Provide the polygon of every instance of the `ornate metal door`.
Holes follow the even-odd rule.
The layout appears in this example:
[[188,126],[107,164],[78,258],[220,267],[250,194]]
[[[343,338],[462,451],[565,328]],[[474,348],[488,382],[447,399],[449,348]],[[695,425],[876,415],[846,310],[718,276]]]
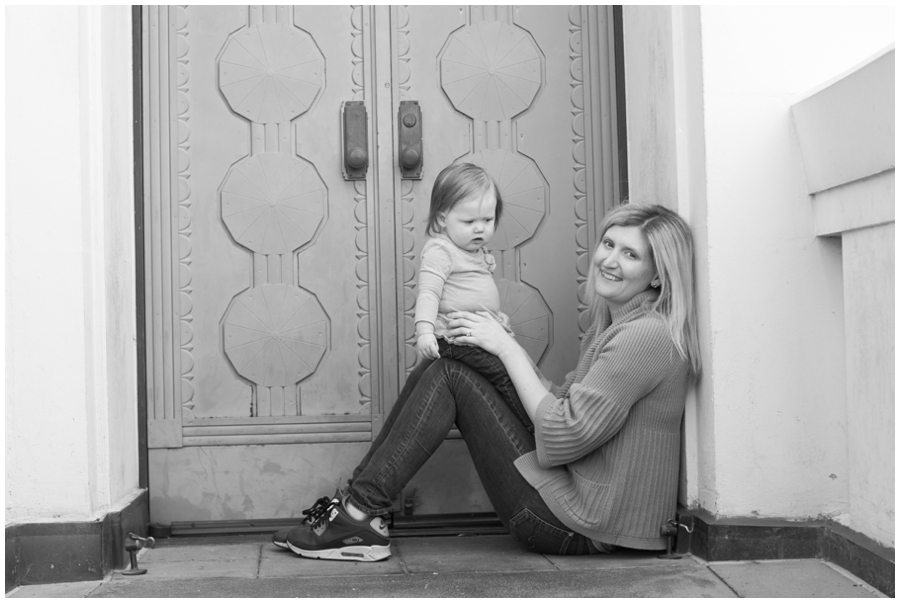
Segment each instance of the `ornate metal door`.
[[[431,185],[440,168],[460,158],[484,165],[497,181],[506,203],[503,222],[492,243],[502,301],[520,341],[549,377],[559,380],[575,364],[585,305],[580,297],[593,230],[605,207],[617,203],[608,27],[605,9],[582,7],[193,6],[144,8],[144,99],[148,337],[148,428],[152,522],[163,524],[290,517],[348,476],[377,431],[415,361],[413,316],[416,260],[422,245]],[[439,513],[491,510],[462,442],[452,436],[404,492],[405,511]],[[346,101],[362,101],[368,113],[365,179],[347,180],[340,109]],[[421,178],[405,179],[400,167],[400,101],[416,101],[421,111]]]

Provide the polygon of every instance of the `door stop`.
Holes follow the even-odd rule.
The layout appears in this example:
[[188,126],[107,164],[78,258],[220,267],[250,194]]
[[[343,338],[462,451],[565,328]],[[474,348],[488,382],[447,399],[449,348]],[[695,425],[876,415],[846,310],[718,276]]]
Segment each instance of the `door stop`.
[[130,565],[129,569],[124,570],[120,573],[123,575],[141,575],[147,573],[147,568],[138,568],[137,555],[137,551],[143,548],[149,548],[151,549],[155,547],[155,539],[152,537],[144,538],[129,532],[128,538],[135,541],[131,544],[126,544],[126,550],[130,555]]

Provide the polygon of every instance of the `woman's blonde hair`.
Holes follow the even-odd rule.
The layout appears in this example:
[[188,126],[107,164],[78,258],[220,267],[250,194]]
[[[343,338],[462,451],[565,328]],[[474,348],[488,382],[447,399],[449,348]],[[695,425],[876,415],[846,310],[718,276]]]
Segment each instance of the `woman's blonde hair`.
[[[689,362],[692,376],[697,378],[701,371],[693,277],[693,244],[691,232],[685,221],[676,213],[660,205],[626,204],[614,209],[606,214],[600,228],[599,242],[611,226],[638,227],[647,239],[660,283],[660,294],[650,310],[663,316],[677,350]],[[596,294],[594,283],[596,269],[592,266],[588,276],[587,288],[588,298],[595,312],[605,307],[605,301]]]

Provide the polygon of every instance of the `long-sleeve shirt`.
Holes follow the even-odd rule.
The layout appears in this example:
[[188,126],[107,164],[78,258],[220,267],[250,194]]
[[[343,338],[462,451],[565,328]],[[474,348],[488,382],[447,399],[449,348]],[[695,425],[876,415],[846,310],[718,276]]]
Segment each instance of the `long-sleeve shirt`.
[[415,322],[425,321],[434,325],[434,335],[443,336],[447,329],[447,314],[454,311],[487,311],[511,333],[508,317],[500,311],[499,291],[492,277],[495,267],[495,259],[484,248],[471,252],[459,248],[443,234],[437,234],[427,240],[422,250],[418,278]]
[[604,312],[583,336],[579,365],[559,390],[546,395],[539,405],[535,417],[536,450],[517,459],[515,465],[562,522],[575,531],[599,542],[632,548],[652,550],[666,548],[665,539],[658,534],[661,526],[676,513],[679,472],[681,423],[689,380],[688,362],[678,352],[662,316],[648,309],[659,293],[650,291],[639,294],[615,313]]

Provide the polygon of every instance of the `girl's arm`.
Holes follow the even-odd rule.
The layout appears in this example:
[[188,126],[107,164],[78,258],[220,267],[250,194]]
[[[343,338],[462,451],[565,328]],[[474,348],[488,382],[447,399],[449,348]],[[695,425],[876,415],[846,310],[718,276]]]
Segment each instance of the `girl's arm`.
[[426,244],[423,249],[418,277],[416,306],[414,319],[417,339],[416,348],[419,356],[426,359],[436,359],[439,355],[438,346],[434,334],[434,330],[444,285],[446,280],[452,272],[452,259],[446,251],[435,245]]
[[419,275],[415,317],[416,339],[416,349],[419,356],[424,359],[437,359],[439,355],[439,349],[434,332],[434,327],[436,320],[440,298],[444,282],[437,274],[425,271],[420,271]]

